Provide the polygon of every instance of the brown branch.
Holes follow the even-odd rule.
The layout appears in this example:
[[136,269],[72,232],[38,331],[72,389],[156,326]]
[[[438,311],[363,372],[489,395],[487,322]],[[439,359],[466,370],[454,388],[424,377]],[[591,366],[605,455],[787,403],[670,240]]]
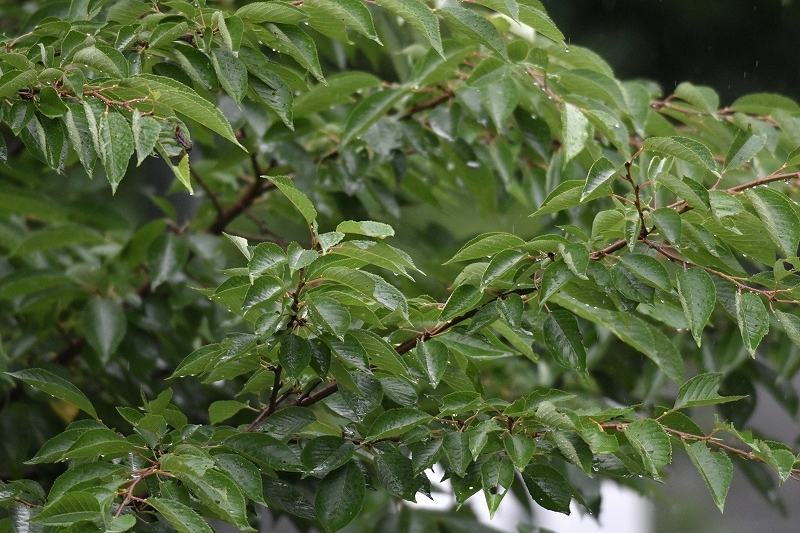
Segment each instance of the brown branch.
[[256,177],[250,186],[231,206],[218,213],[218,215],[212,224],[207,228],[207,232],[213,234],[221,234],[230,223],[250,206],[266,191],[274,187],[273,183],[263,178]]
[[445,102],[451,99],[456,95],[453,91],[448,89],[441,95],[433,99],[415,104],[400,116],[401,119],[406,119],[410,118],[415,114],[422,111],[433,108],[444,102]]
[[191,175],[200,186],[203,190],[206,196],[211,202],[216,212],[218,217],[222,215],[226,209],[221,205],[217,196],[210,188],[206,182],[201,177],[192,167],[190,170]]
[[793,172],[795,173],[783,174],[775,174],[737,186],[726,189],[726,192],[732,193],[735,192],[740,192],[744,190],[752,188],[772,182],[794,179],[800,178],[800,172]]
[[599,260],[610,254],[623,248],[627,245],[627,240],[621,239],[600,250],[590,253],[590,259],[595,260]]

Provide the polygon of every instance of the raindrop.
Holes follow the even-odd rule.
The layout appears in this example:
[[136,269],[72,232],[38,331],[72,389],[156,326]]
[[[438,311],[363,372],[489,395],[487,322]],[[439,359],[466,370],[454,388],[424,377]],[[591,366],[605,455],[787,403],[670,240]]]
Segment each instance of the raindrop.
[[470,168],[478,168],[480,167],[480,163],[477,161],[469,161],[465,164]]

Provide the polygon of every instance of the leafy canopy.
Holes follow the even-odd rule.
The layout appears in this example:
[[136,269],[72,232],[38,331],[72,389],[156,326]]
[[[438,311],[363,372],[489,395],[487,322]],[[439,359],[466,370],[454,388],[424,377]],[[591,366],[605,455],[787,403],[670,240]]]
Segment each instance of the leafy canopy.
[[[793,415],[799,404],[789,381],[800,366],[799,207],[791,198],[800,169],[800,106],[783,96],[754,93],[722,108],[713,89],[682,83],[667,97],[651,82],[617,80],[608,64],[588,50],[566,44],[538,0],[488,0],[435,7],[419,0],[222,2],[73,0],[0,6],[5,33],[0,39],[0,160],[0,326],[2,379],[0,529],[7,531],[211,531],[207,517],[253,532],[257,505],[288,515],[301,527],[403,530],[470,529],[454,512],[385,513],[389,502],[431,495],[428,469],[438,462],[451,482],[458,505],[481,490],[492,515],[510,491],[550,511],[569,513],[572,500],[595,514],[599,511],[598,483],[608,477],[642,490],[648,478],[661,480],[674,453],[686,453],[722,511],[736,460],[764,493],[798,473],[790,447],[745,429],[761,384]],[[716,423],[705,430],[691,418],[694,407],[717,405]],[[176,184],[164,194],[150,178],[167,164]],[[176,190],[198,193],[188,205]]]

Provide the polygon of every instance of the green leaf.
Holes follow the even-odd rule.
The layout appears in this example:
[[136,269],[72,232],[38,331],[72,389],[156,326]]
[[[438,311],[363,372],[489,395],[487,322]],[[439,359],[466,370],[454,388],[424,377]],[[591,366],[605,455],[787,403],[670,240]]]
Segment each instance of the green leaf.
[[676,409],[705,405],[714,405],[738,400],[744,398],[744,396],[721,396],[717,393],[717,389],[723,377],[723,373],[703,373],[692,378],[681,386],[673,408]]
[[220,83],[225,90],[235,102],[240,103],[246,94],[248,85],[248,80],[247,69],[244,63],[237,57],[235,53],[226,48],[212,48],[211,61]]
[[318,81],[325,83],[320,64],[316,46],[313,39],[296,25],[266,23],[263,31],[258,32],[258,36],[270,47],[290,56],[301,66],[314,76]]
[[74,54],[72,62],[85,65],[94,70],[113,78],[122,78],[127,76],[127,72],[123,73],[120,69],[118,64],[104,51],[95,46],[90,46],[80,49]]
[[247,310],[252,308],[275,300],[284,295],[284,286],[282,281],[272,276],[266,275],[262,275],[256,279],[247,291],[242,306],[242,310]]
[[577,320],[573,314],[564,310],[556,310],[547,315],[543,324],[543,331],[545,344],[557,363],[566,368],[579,372],[586,372],[586,354]]
[[12,70],[0,76],[0,98],[9,98],[17,95],[18,91],[24,88],[32,85],[36,82],[38,75],[37,71],[33,70],[26,70],[22,72]]
[[550,39],[558,43],[564,42],[565,38],[561,31],[557,27],[543,9],[538,8],[530,2],[521,2],[519,6],[519,21],[533,28]]
[[376,32],[372,18],[368,9],[363,3],[356,0],[313,0],[303,3],[303,9],[311,15],[310,25],[322,33],[346,43],[350,42],[344,30],[345,25],[377,43],[382,44]]
[[743,113],[766,116],[774,114],[776,110],[784,110],[795,114],[800,112],[800,106],[794,101],[782,95],[766,93],[755,93],[740,97],[731,104],[730,108],[735,111]]
[[443,343],[433,338],[417,344],[417,355],[427,375],[432,387],[436,388],[443,376],[449,361],[449,351]]
[[98,123],[98,137],[99,143],[96,148],[106,171],[107,178],[112,188],[112,193],[115,193],[120,182],[126,173],[129,161],[134,152],[134,138],[128,121],[119,113],[110,112],[100,116]]
[[712,452],[704,442],[698,441],[684,446],[687,454],[705,482],[717,507],[723,512],[724,504],[733,475],[733,466],[730,458],[724,451]]
[[102,511],[100,503],[92,493],[76,491],[67,493],[57,500],[48,503],[40,513],[30,519],[30,522],[56,526],[62,526],[71,525],[76,522],[88,520],[94,521],[102,518]]
[[500,55],[508,61],[508,55],[505,43],[499,32],[487,19],[476,12],[459,6],[455,6],[444,7],[437,10],[451,26],[466,36],[470,42],[476,42],[481,44]]
[[221,470],[228,473],[232,479],[236,480],[239,487],[246,496],[254,501],[264,504],[262,474],[253,463],[239,455],[235,454],[215,454],[214,459],[219,466]]
[[151,506],[167,520],[175,529],[179,533],[215,533],[202,517],[189,507],[177,501],[167,498],[159,498],[151,496],[146,500],[147,504]]
[[504,77],[494,82],[485,86],[480,89],[481,98],[486,109],[494,122],[496,129],[500,132],[506,131],[506,122],[516,107],[519,101],[519,95],[517,86],[511,77]]
[[568,295],[562,293],[551,297],[554,302],[580,317],[603,326],[624,342],[644,354],[655,362],[671,380],[682,382],[684,370],[682,358],[675,346],[663,332],[652,325],[636,316],[607,310],[599,307],[594,309]]
[[458,431],[447,431],[444,436],[442,447],[455,474],[461,477],[465,476],[468,467],[472,460],[472,455],[469,449],[469,439],[467,433]]
[[712,313],[716,300],[716,289],[710,274],[699,268],[691,268],[680,272],[676,276],[679,297],[688,323],[694,339],[700,348],[702,340],[702,332]]
[[519,434],[515,435],[507,434],[503,438],[503,444],[507,454],[512,461],[514,465],[518,470],[523,471],[531,460],[536,450],[536,441],[526,435]]
[[283,368],[291,379],[297,379],[310,363],[312,354],[310,345],[308,340],[291,333],[281,341],[281,346],[278,355],[278,359]]
[[67,111],[63,118],[64,123],[70,142],[80,161],[89,176],[92,176],[93,168],[97,158],[97,153],[95,147],[95,142],[90,131],[84,107],[76,104],[71,104],[67,106]]
[[248,264],[248,270],[252,276],[256,276],[262,274],[268,270],[287,262],[287,258],[286,254],[281,247],[273,243],[259,243],[252,251]]
[[107,364],[110,358],[116,351],[123,339],[127,330],[127,320],[123,311],[119,304],[109,299],[93,298],[88,303],[83,312],[82,323],[84,334],[88,343],[98,354],[102,363]]
[[260,430],[268,434],[281,441],[288,441],[296,432],[314,422],[318,419],[311,410],[304,407],[292,406],[283,408],[269,416],[260,426]]
[[586,201],[595,199],[606,194],[599,194],[603,191],[598,189],[603,185],[610,181],[616,175],[618,168],[613,165],[607,158],[601,157],[594,162],[591,167],[582,192],[580,198],[581,203]]
[[472,285],[464,284],[458,286],[449,297],[439,317],[439,321],[447,321],[462,315],[477,306],[481,299],[483,294],[481,289]]
[[63,454],[63,459],[95,458],[104,455],[122,455],[133,452],[136,448],[134,444],[126,440],[114,431],[104,427],[89,429],[79,437]]
[[345,307],[336,300],[332,298],[324,296],[314,296],[306,300],[313,322],[324,330],[334,335],[340,339],[343,339],[351,324],[351,318],[350,314]]
[[80,464],[70,468],[56,479],[51,488],[48,497],[50,501],[55,501],[69,492],[79,491],[83,488],[89,488],[106,482],[111,479],[121,481],[125,480],[126,472],[124,467],[105,462],[90,462],[92,463]]
[[755,357],[755,351],[762,339],[769,332],[769,314],[761,299],[758,295],[750,292],[741,293],[737,292],[735,301],[736,307],[736,317],[744,345],[751,356]]
[[535,502],[545,509],[569,515],[572,496],[572,487],[560,472],[545,464],[534,464],[528,466],[523,473],[523,480],[528,491]]
[[678,136],[670,137],[651,137],[645,140],[643,144],[643,149],[649,151],[662,153],[676,158],[709,171],[714,175],[719,176],[713,156],[710,150],[704,145],[692,139]]
[[41,89],[37,106],[38,110],[45,116],[49,118],[57,118],[62,116],[66,113],[68,108],[62,101],[55,88],[48,86]]
[[793,314],[787,313],[777,310],[775,310],[775,314],[784,330],[787,336],[795,346],[800,347],[800,318]]
[[263,176],[270,181],[287,197],[303,216],[308,224],[311,225],[317,217],[317,212],[312,203],[305,194],[295,188],[291,180],[285,176]]
[[222,446],[245,457],[259,465],[281,471],[297,471],[301,470],[300,460],[293,449],[271,436],[261,433],[238,433],[229,437],[222,442]]
[[379,119],[383,116],[408,93],[403,89],[383,89],[373,93],[358,103],[348,116],[340,145],[344,145],[355,138],[359,138],[363,133]]
[[716,117],[719,106],[719,97],[714,90],[708,87],[694,85],[688,82],[682,82],[675,88],[674,93],[676,96],[715,117]]
[[66,380],[53,374],[46,370],[37,368],[33,368],[12,372],[7,372],[7,374],[21,380],[27,384],[59,399],[70,403],[97,419],[97,414],[93,406],[87,397],[76,387]]
[[590,126],[588,120],[581,110],[569,103],[564,103],[564,108],[561,116],[562,130],[561,134],[564,151],[564,165],[583,150],[589,137],[589,132]]
[[669,437],[663,427],[656,420],[645,418],[631,423],[625,430],[625,435],[632,446],[639,454],[646,469],[655,480],[660,479],[660,472],[662,468],[671,462],[672,449]]
[[255,24],[259,24],[267,22],[272,22],[288,24],[297,24],[307,19],[308,15],[301,9],[287,2],[274,1],[272,2],[256,2],[243,6],[236,11],[235,15],[245,21]]
[[438,18],[436,16],[427,5],[419,0],[376,0],[377,5],[390,11],[407,22],[423,36],[440,55],[444,56]]
[[203,98],[186,85],[166,77],[149,74],[142,74],[125,79],[123,84],[141,92],[174,111],[188,117],[225,138],[243,149],[239,143],[228,121],[216,105]]
[[143,115],[137,111],[132,112],[132,129],[133,137],[137,158],[137,166],[141,165],[144,159],[152,153],[158,140],[161,129],[160,125],[156,119],[150,116]]
[[445,264],[461,261],[465,261],[479,258],[490,257],[494,254],[517,247],[523,246],[525,241],[515,235],[507,233],[495,232],[497,233],[484,233],[474,238],[468,242],[450,259]]
[[318,476],[323,476],[349,462],[353,456],[355,448],[352,442],[336,436],[321,436],[313,439],[304,447],[301,456],[301,460],[309,475]]
[[566,283],[572,279],[574,275],[567,265],[563,262],[556,262],[547,266],[544,271],[541,279],[541,283],[539,289],[539,306],[540,310],[546,302],[563,287]]
[[409,501],[416,502],[415,495],[420,485],[419,479],[414,476],[411,460],[398,452],[382,453],[374,458],[374,464],[377,478],[381,486],[388,494]]
[[[581,203],[580,196],[585,183],[583,180],[568,180],[563,182],[550,192],[538,210],[529,216],[534,217],[559,212],[578,205]],[[607,183],[600,186],[595,192],[596,197],[611,195],[613,192],[609,184]]]
[[493,256],[482,276],[480,287],[485,288],[509,271],[524,258],[528,257],[528,253],[519,250],[509,249],[500,252]]
[[393,236],[395,233],[393,228],[387,224],[379,222],[369,221],[345,221],[338,224],[335,231],[348,234],[359,234],[382,239],[386,237]]
[[159,236],[150,246],[147,253],[147,266],[151,276],[151,289],[154,290],[163,283],[168,281],[177,273],[181,270],[188,259],[189,251],[184,240],[171,233]]
[[400,435],[412,428],[420,425],[427,424],[433,417],[423,412],[416,409],[406,408],[389,409],[381,414],[373,423],[365,439],[365,443]]
[[431,439],[429,440],[416,443],[411,447],[412,453],[412,467],[415,474],[416,475],[433,466],[441,457],[443,453],[442,444],[443,446],[443,439]]
[[[290,130],[294,130],[293,119],[293,96],[290,86],[277,74],[262,67],[249,77],[249,85],[255,95],[279,116],[284,123]],[[255,69],[250,66],[251,72]]]
[[679,214],[673,209],[664,207],[656,210],[651,213],[653,219],[659,232],[665,236],[670,242],[676,245],[680,245],[682,233],[682,222]]
[[646,283],[665,292],[670,292],[672,289],[672,283],[666,269],[661,262],[654,258],[643,254],[623,254],[620,259],[630,270],[634,275]]
[[784,194],[779,191],[766,187],[758,187],[745,190],[745,194],[755,209],[759,218],[764,224],[770,236],[782,253],[787,257],[796,257],[800,240],[800,220],[794,208],[793,202]]
[[351,461],[345,465],[331,472],[322,479],[317,488],[314,506],[317,519],[326,531],[331,532],[341,529],[353,520],[360,512],[366,496],[366,487],[362,473],[356,463]]
[[352,71],[334,74],[327,78],[328,85],[318,84],[296,98],[293,104],[293,113],[295,117],[303,117],[329,109],[334,106],[352,102],[351,94],[375,87],[381,84],[380,79],[373,75],[365,72]]
[[766,143],[766,135],[753,135],[752,130],[739,130],[736,134],[726,156],[725,161],[724,170],[737,169],[749,161],[763,148]]
[[692,182],[689,177],[682,180],[666,172],[661,172],[656,176],[656,181],[670,190],[689,204],[693,208],[705,213],[709,210],[710,204],[709,196],[707,190],[701,186],[693,186],[697,182]]
[[216,424],[230,418],[243,409],[247,409],[249,405],[233,400],[221,400],[213,402],[208,409],[211,424]]

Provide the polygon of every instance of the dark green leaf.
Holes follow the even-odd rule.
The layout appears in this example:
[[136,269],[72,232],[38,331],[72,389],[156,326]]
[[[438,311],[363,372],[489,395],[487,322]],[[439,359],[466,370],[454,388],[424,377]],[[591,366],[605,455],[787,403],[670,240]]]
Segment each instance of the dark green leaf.
[[372,425],[365,439],[365,442],[379,440],[401,435],[410,429],[416,426],[428,423],[433,417],[423,412],[416,409],[406,408],[400,408],[384,411],[375,421]]
[[429,41],[431,45],[440,55],[444,56],[438,19],[427,5],[417,0],[376,0],[376,4],[392,12],[406,21]]
[[533,500],[540,506],[546,509],[568,515],[570,514],[570,504],[572,497],[572,488],[561,473],[549,466],[542,464],[534,464],[527,467],[523,473],[523,480]]
[[731,460],[724,451],[712,452],[704,442],[698,441],[684,446],[690,459],[697,469],[706,484],[717,507],[723,512],[724,504],[732,478],[733,468]]
[[625,430],[625,434],[633,448],[638,452],[647,470],[653,478],[660,479],[660,472],[663,467],[670,463],[671,459],[672,449],[668,434],[658,422],[652,419],[640,419],[630,424]]
[[438,340],[432,339],[417,344],[417,355],[427,375],[432,386],[436,389],[448,365],[449,352],[446,346]]
[[693,377],[681,386],[673,408],[678,409],[689,407],[704,405],[712,405],[734,401],[744,398],[741,396],[721,396],[717,393],[717,389],[723,377],[723,373],[706,373]]
[[297,379],[300,375],[308,366],[311,360],[311,347],[308,340],[291,333],[281,341],[281,346],[278,355],[278,359],[288,376],[293,379]]
[[557,363],[566,368],[583,373],[586,369],[586,354],[577,320],[573,314],[564,310],[557,310],[548,314],[543,323],[543,331],[545,343]]
[[736,316],[738,324],[745,347],[751,356],[755,357],[755,351],[762,339],[769,332],[769,314],[760,297],[753,293],[749,292],[741,293],[737,292],[735,301],[736,307]]
[[366,494],[366,488],[362,472],[354,461],[348,463],[325,476],[317,487],[316,497],[314,506],[317,518],[325,530],[329,532],[337,531],[352,521],[361,510]]
[[679,296],[689,327],[698,346],[701,346],[702,332],[711,315],[716,302],[716,291],[714,283],[710,275],[700,268],[691,268],[679,272],[676,277]]
[[202,517],[189,507],[177,501],[167,498],[150,497],[145,501],[158,512],[180,533],[214,533],[211,528]]
[[447,321],[462,315],[477,306],[481,299],[482,295],[482,290],[473,285],[464,284],[457,287],[449,297],[439,317],[439,321]]
[[21,370],[17,372],[7,372],[7,374],[21,380],[27,384],[53,396],[54,397],[72,404],[97,419],[97,414],[93,406],[87,397],[76,387],[66,380],[43,369],[31,368],[32,369]]
[[127,321],[124,313],[119,304],[112,300],[96,298],[89,301],[83,312],[83,330],[88,343],[98,354],[105,365],[116,351],[123,339],[127,330]]

